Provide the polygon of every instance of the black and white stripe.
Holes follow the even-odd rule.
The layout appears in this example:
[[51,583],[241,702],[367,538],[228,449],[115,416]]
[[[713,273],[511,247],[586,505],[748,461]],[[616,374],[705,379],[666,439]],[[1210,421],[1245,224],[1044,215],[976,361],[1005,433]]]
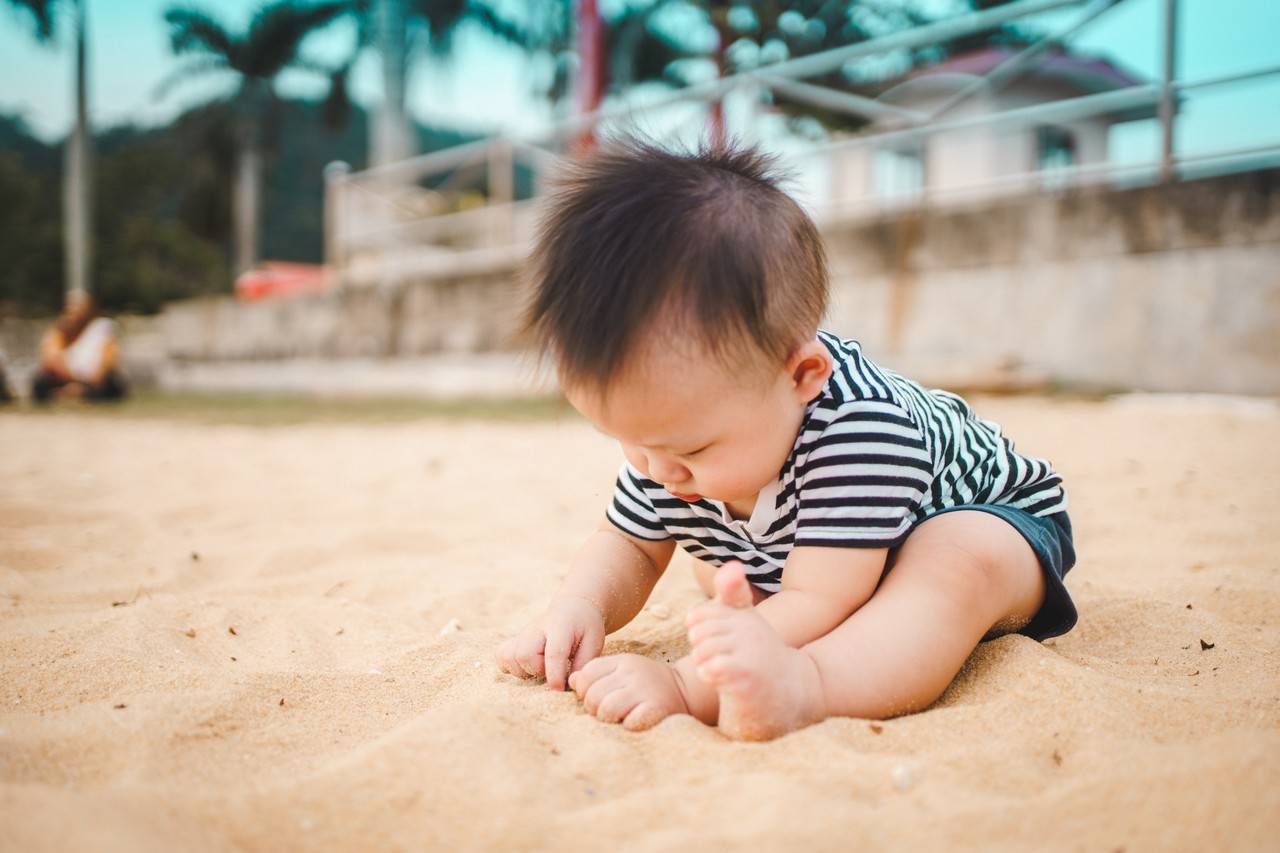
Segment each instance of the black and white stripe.
[[778,591],[786,558],[794,546],[857,547],[892,547],[901,543],[915,524],[942,509],[963,504],[1003,504],[1042,516],[1065,510],[1068,501],[1060,479],[1046,460],[1019,455],[996,423],[978,418],[963,399],[947,392],[927,389],[863,357],[858,343],[820,331],[819,338],[833,354],[834,370],[822,393],[810,403],[794,445],[777,481],[761,495],[751,520],[732,520],[721,502],[704,499],[691,504],[677,498],[624,463],[607,516],[618,528],[640,538],[658,541],[672,538],[695,556],[717,565],[736,558],[746,564],[751,583],[768,591]]

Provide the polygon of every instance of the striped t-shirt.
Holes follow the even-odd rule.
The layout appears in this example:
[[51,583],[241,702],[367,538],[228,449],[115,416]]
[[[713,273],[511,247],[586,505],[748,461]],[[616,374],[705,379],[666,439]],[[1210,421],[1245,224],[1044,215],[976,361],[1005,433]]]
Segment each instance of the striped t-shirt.
[[865,358],[858,343],[821,331],[818,337],[833,355],[833,371],[821,394],[809,403],[795,443],[777,479],[760,491],[750,520],[733,520],[722,502],[704,498],[692,503],[680,500],[624,462],[606,517],[622,531],[654,542],[673,538],[688,552],[715,565],[735,559],[744,562],[750,582],[765,591],[779,591],[784,562],[794,546],[857,547],[892,547],[901,543],[915,524],[942,509],[965,504],[1001,504],[1043,516],[1066,510],[1067,498],[1059,477],[1046,460],[1017,454],[996,423],[978,418],[962,398],[944,391],[927,389]]

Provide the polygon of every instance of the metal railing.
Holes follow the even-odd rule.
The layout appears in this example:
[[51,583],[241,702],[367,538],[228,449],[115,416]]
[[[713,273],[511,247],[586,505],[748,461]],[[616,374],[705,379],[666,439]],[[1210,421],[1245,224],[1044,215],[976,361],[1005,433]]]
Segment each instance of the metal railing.
[[[760,142],[761,103],[775,93],[789,100],[868,122],[858,134],[809,144],[781,153],[798,164],[807,161],[832,173],[867,167],[866,152],[913,149],[936,137],[1015,127],[1054,127],[1135,110],[1160,119],[1160,158],[1137,164],[1077,163],[1045,172],[1036,168],[938,187],[924,181],[915,193],[883,195],[862,184],[827,180],[827,197],[806,199],[812,213],[820,219],[872,216],[905,206],[934,205],[1004,194],[1102,183],[1127,186],[1280,164],[1280,143],[1179,156],[1173,140],[1179,101],[1186,93],[1280,74],[1280,65],[1191,81],[1176,78],[1177,0],[1159,0],[1164,14],[1160,81],[993,112],[962,114],[960,109],[1034,71],[1049,49],[1063,43],[1127,0],[1022,0],[1005,6],[969,14],[683,88],[644,103],[624,102],[561,122],[546,133],[522,141],[498,136],[354,173],[337,166],[326,171],[326,262],[371,280],[391,267],[406,273],[510,265],[526,252],[536,223],[538,196],[516,200],[517,175],[522,173],[537,186],[585,130],[601,136],[638,131],[661,142],[672,142],[682,134],[703,135],[706,103],[722,102],[728,124],[734,103],[740,116],[730,135]],[[1025,17],[1083,6],[1071,23],[1039,38],[977,77],[963,77],[962,84],[926,109],[892,103],[888,93],[874,99],[800,79],[838,71],[854,61],[905,48],[915,48],[992,29]],[[672,111],[694,105],[682,124]],[[456,191],[468,179],[474,188],[470,197]]]

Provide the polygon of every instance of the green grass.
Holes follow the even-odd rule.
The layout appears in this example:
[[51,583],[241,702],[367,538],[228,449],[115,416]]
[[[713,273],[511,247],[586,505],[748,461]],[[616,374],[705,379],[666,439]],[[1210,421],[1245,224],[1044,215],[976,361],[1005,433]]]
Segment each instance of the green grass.
[[121,403],[92,404],[76,402],[37,406],[23,402],[0,407],[0,413],[49,418],[72,416],[86,416],[123,419],[158,419],[213,424],[232,424],[258,426],[284,426],[308,423],[399,423],[425,420],[549,421],[577,415],[562,398],[550,397],[498,399],[468,398],[447,400],[401,397],[321,397],[301,395],[232,393],[223,394],[170,393],[144,389]]

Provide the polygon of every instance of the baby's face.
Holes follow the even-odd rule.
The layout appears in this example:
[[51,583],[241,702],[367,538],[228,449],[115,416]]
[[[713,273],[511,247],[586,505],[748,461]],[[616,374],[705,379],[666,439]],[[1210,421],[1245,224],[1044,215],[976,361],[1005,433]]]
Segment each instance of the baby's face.
[[704,497],[726,502],[749,501],[778,475],[792,448],[812,389],[797,383],[791,365],[778,365],[776,371],[736,376],[710,357],[667,353],[648,354],[609,385],[607,395],[580,388],[566,388],[568,401],[603,432],[619,441],[626,457],[637,470],[678,498],[691,501]]

